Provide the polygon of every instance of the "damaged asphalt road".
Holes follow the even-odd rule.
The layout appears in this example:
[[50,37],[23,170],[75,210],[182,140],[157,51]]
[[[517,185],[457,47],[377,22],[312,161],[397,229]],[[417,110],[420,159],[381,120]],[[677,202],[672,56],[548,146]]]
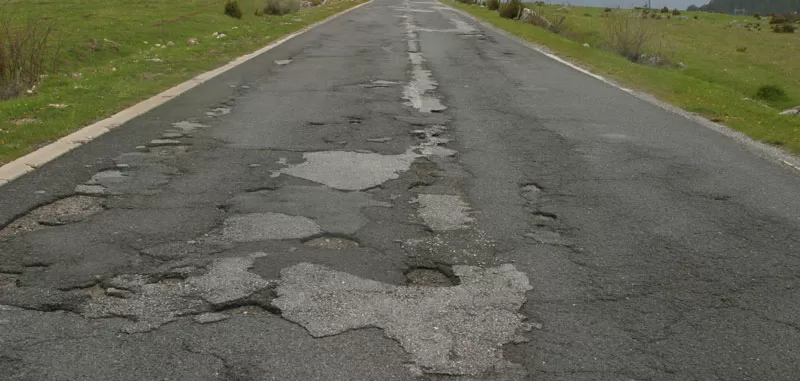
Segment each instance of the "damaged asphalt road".
[[432,1],[376,0],[281,45],[23,177],[0,188],[0,379],[7,380],[657,380],[793,380],[800,370],[800,176],[759,157],[732,140],[553,61]]

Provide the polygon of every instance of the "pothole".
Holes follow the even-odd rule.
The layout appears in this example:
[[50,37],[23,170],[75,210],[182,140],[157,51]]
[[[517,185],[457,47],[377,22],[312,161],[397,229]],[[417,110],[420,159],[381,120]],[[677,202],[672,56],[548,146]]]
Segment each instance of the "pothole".
[[534,224],[538,226],[544,226],[549,225],[554,223],[557,218],[555,214],[544,212],[538,212],[533,213],[534,219]]
[[541,187],[534,183],[523,184],[520,190],[522,197],[530,201],[535,200],[539,195],[542,191]]
[[550,245],[566,246],[568,244],[562,237],[559,233],[553,231],[545,230],[539,230],[531,232],[525,234],[525,237],[532,239],[540,243]]
[[206,112],[206,115],[210,117],[219,117],[225,115],[230,114],[231,110],[231,108],[227,107],[217,107],[208,112]]
[[207,128],[208,126],[203,124],[189,121],[182,121],[171,124],[173,127],[182,131],[187,132],[191,132],[199,128]]
[[29,232],[45,228],[51,226],[56,226],[79,222],[84,220],[88,217],[103,211],[104,199],[99,197],[83,196],[71,196],[37,208],[10,223],[0,231],[0,238],[12,236],[17,234]]
[[456,285],[451,278],[439,269],[427,268],[416,268],[406,272],[405,275],[408,281],[407,286],[433,287],[448,287]]
[[349,239],[338,237],[319,237],[305,242],[304,241],[304,245],[311,247],[323,249],[336,250],[340,250],[355,249],[359,247],[359,244],[355,241]]

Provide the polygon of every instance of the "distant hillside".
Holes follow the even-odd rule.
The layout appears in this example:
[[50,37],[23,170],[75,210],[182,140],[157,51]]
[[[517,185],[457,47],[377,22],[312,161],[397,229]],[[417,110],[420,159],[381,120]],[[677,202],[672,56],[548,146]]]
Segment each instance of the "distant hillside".
[[733,14],[735,9],[745,9],[748,15],[759,13],[763,15],[774,13],[783,13],[796,12],[800,11],[800,0],[711,0],[708,4],[698,7],[690,6],[688,10],[699,10],[711,12],[721,12]]

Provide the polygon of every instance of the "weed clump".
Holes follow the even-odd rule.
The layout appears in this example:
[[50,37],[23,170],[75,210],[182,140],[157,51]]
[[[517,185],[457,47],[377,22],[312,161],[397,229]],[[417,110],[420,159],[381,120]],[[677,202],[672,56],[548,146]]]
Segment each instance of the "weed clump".
[[224,13],[229,16],[237,19],[241,19],[243,15],[238,3],[236,0],[227,0],[225,4]]
[[633,62],[638,62],[642,55],[646,46],[653,34],[649,27],[649,22],[637,17],[632,17],[622,14],[611,14],[606,20],[604,27],[608,44],[610,49]]
[[54,26],[40,18],[32,17],[23,22],[12,23],[10,18],[3,13],[0,17],[0,100],[13,98],[34,87],[49,70],[55,71],[60,44],[54,42],[55,36]]
[[277,15],[283,15],[293,13],[299,11],[302,5],[300,0],[267,0],[264,9],[264,14]]
[[498,10],[500,6],[500,0],[488,0],[488,1],[486,6],[488,10]]
[[759,87],[755,95],[755,98],[767,101],[781,101],[788,100],[788,96],[785,90],[778,86],[774,85],[765,85],[760,87]]
[[522,11],[523,7],[521,0],[509,0],[500,6],[499,11],[500,16],[504,18],[510,19],[514,19],[518,18]]

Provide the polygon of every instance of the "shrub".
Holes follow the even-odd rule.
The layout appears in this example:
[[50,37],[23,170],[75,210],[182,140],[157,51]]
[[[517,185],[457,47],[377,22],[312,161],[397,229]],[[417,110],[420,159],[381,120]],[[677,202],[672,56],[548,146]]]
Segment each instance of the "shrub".
[[761,18],[760,13],[756,12],[757,13],[754,13],[753,17],[758,20],[762,19]]
[[743,53],[747,51],[747,47],[745,46],[740,46],[742,47],[738,47],[737,46],[736,51],[739,52]]
[[676,16],[682,15],[681,14],[681,12],[679,10],[675,9],[673,9],[673,12],[672,10],[671,15]]
[[670,12],[668,8],[669,7],[664,6],[660,11],[660,13],[668,13]]
[[537,6],[544,6],[547,4],[543,1],[537,1],[533,3]]
[[612,9],[607,7],[607,8],[604,9],[604,13],[607,13],[612,12]]
[[696,15],[692,17],[694,18],[692,19],[698,20],[698,16]]
[[0,100],[12,98],[17,96],[36,85],[40,79],[49,70],[56,71],[57,58],[60,48],[60,44],[54,41],[55,35],[54,26],[40,18],[32,17],[22,22],[14,23],[4,14],[0,14]]
[[796,30],[797,28],[798,27],[792,24],[786,23],[787,24],[774,25],[773,28],[773,32],[778,33],[794,33]]
[[755,98],[764,100],[769,101],[777,101],[788,100],[788,97],[785,91],[781,87],[774,85],[766,85],[759,87],[755,95]]
[[523,6],[521,0],[508,0],[500,6],[499,11],[500,16],[504,18],[510,19],[514,19],[518,17],[521,13]]
[[606,20],[604,25],[606,38],[610,48],[617,53],[633,62],[637,62],[642,55],[645,46],[653,35],[649,27],[648,21],[640,18],[622,14],[611,14]]
[[769,22],[771,24],[782,24],[787,22],[788,21],[786,17],[782,15],[777,14],[772,16]]
[[301,8],[302,4],[300,0],[266,0],[266,4],[264,8],[264,13],[272,15],[283,15],[296,12]]
[[583,16],[588,17],[592,17],[592,15],[588,13],[584,13]]
[[323,4],[324,0],[309,0],[311,6],[318,6]]
[[500,0],[488,0],[487,5],[487,9],[490,10],[498,10],[500,6]]
[[229,16],[234,18],[241,19],[242,17],[242,12],[236,0],[227,0],[225,4],[224,13]]

